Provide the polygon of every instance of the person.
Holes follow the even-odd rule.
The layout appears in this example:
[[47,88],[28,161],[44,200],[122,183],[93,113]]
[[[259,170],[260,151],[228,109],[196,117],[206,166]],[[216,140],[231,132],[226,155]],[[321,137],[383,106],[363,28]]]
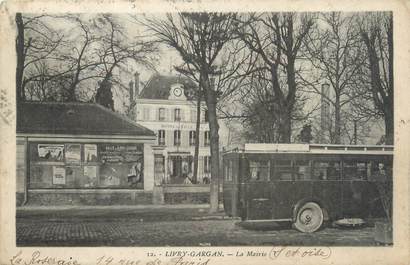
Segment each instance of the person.
[[141,164],[137,162],[138,163],[133,164],[128,175],[128,182],[132,183],[129,185],[132,187],[136,187],[141,180]]
[[188,175],[186,175],[184,180],[183,184],[192,184],[192,182],[190,178],[189,179]]
[[208,177],[206,175],[203,179],[203,184],[210,184],[210,181]]

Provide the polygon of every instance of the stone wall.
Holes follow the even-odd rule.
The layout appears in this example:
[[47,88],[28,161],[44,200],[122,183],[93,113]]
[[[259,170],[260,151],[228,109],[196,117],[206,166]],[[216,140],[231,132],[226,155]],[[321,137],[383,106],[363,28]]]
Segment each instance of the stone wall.
[[54,190],[46,191],[29,191],[28,198],[28,205],[93,205],[131,205],[152,204],[152,192],[136,191],[86,191],[88,192],[72,190],[74,191],[65,191],[59,192]]

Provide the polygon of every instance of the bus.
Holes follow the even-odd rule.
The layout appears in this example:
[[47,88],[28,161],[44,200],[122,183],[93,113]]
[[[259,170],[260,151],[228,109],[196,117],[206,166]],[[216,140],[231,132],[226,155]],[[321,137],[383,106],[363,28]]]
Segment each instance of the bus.
[[243,220],[276,221],[292,222],[294,228],[302,232],[315,232],[326,222],[347,218],[359,218],[363,219],[381,217],[386,217],[385,205],[382,201],[380,187],[390,187],[391,191],[386,193],[392,201],[392,184],[393,146],[297,144],[246,144],[241,148],[223,152],[223,202],[226,213],[231,216],[239,217]]

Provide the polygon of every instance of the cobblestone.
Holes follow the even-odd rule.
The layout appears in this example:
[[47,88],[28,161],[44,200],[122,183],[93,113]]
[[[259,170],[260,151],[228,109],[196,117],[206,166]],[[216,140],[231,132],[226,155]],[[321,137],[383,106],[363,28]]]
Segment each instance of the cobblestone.
[[41,218],[37,216],[36,218],[17,218],[16,225],[16,241],[18,246],[205,246],[212,246],[277,245],[354,246],[368,246],[375,245],[372,226],[358,229],[346,229],[326,228],[311,234],[304,234],[292,229],[288,226],[280,227],[269,226],[261,228],[244,227],[238,224],[237,220],[224,219],[216,220],[186,220],[176,221],[172,220],[158,221],[140,221],[140,218],[118,217],[113,219],[101,218],[71,218],[67,220],[63,218],[50,221],[45,217]]

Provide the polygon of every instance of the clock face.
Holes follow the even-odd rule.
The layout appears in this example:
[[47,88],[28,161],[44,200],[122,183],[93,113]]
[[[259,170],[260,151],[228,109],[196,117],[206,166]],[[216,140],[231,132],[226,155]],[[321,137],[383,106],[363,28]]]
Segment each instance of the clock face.
[[182,94],[182,90],[179,88],[175,88],[173,92],[176,97],[180,97]]

